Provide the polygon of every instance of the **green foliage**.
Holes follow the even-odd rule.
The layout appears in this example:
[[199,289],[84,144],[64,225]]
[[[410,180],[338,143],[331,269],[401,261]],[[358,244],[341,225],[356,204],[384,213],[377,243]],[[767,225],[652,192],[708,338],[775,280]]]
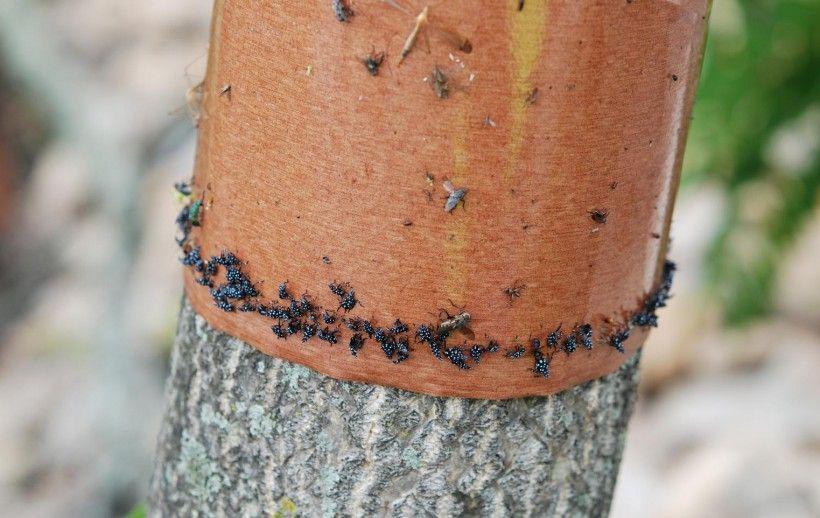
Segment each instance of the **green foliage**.
[[123,518],[147,518],[147,507],[145,503],[140,503],[130,510]]
[[820,0],[717,0],[714,4],[708,41],[684,167],[684,186],[706,180],[719,182],[725,189],[728,201],[724,220],[718,223],[720,230],[708,256],[708,282],[724,304],[728,323],[739,323],[765,313],[770,307],[772,289],[781,257],[816,204],[820,175],[817,143],[820,138]]

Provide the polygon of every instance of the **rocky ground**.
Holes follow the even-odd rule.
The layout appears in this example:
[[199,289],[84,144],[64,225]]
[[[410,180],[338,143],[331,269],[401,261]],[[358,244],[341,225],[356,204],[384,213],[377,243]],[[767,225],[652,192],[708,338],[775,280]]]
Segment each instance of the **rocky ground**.
[[[200,79],[204,66],[210,3],[192,0],[127,2],[88,0],[37,2],[3,0],[0,8],[0,252],[0,516],[105,516],[122,514],[145,497],[162,404],[162,389],[181,291],[172,224],[176,210],[170,186],[191,173],[195,136],[185,110],[185,91]],[[681,268],[671,305],[661,315],[661,328],[653,333],[644,353],[641,396],[631,427],[613,510],[616,517],[761,516],[820,516],[820,289],[820,268],[820,213],[805,227],[779,278],[775,313],[740,330],[721,327],[720,309],[710,301],[702,281],[704,251],[724,201],[719,189],[702,184],[683,193],[676,213],[672,254]]]

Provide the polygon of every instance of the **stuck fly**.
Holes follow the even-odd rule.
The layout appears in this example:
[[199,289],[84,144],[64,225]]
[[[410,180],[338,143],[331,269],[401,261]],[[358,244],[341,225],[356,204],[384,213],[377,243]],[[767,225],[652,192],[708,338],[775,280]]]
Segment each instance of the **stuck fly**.
[[465,187],[455,188],[451,181],[446,180],[442,183],[444,188],[448,193],[449,195],[445,204],[444,210],[449,213],[460,203],[463,202],[464,198],[468,191]]
[[432,32],[436,36],[454,48],[464,53],[470,53],[472,50],[472,44],[469,39],[463,37],[456,32],[439,26],[430,21],[430,5],[425,5],[417,15],[413,15],[411,11],[402,5],[396,0],[382,0],[387,4],[397,10],[409,16],[414,17],[415,21],[413,28],[406,39],[400,54],[399,65],[403,62],[413,49],[418,41],[419,36],[423,34],[429,53],[429,39],[428,32]]
[[474,333],[467,327],[471,319],[471,315],[463,310],[453,316],[449,315],[445,310],[443,312],[446,318],[442,319],[437,330],[438,337],[444,337],[455,331],[459,330],[470,338],[474,338]]

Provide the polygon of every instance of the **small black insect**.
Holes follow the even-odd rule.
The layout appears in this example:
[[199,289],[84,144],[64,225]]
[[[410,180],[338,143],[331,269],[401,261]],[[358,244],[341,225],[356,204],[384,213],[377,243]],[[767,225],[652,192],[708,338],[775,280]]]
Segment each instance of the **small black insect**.
[[299,321],[294,319],[288,321],[286,329],[287,335],[291,335],[295,334],[301,330],[301,325]]
[[369,320],[364,320],[362,323],[362,327],[365,332],[371,337],[375,334],[375,330]]
[[470,349],[470,355],[473,360],[476,364],[480,363],[481,354],[486,351],[480,346],[475,343]]
[[313,304],[309,301],[306,295],[303,295],[301,299],[299,300],[299,304],[301,308],[303,313],[308,313],[312,312],[314,308]]
[[381,328],[377,328],[373,334],[373,337],[377,342],[382,343],[386,342],[389,338],[386,331],[385,330]]
[[190,184],[187,182],[176,182],[174,185],[175,190],[180,194],[184,196],[189,196],[192,192]]
[[221,253],[221,255],[215,258],[213,256],[211,260],[216,262],[216,263],[226,267],[232,266],[240,264],[239,259],[232,253],[226,250]]
[[409,344],[407,338],[402,338],[397,340],[395,344],[396,350],[396,358],[393,362],[397,364],[405,360],[409,357],[410,351]]
[[388,330],[393,334],[399,334],[407,332],[409,329],[409,327],[398,319],[394,323]]
[[416,327],[416,336],[421,342],[425,343],[429,343],[433,341],[433,333],[431,328],[426,324],[422,324]]
[[256,312],[258,307],[254,304],[245,301],[239,309],[240,312]]
[[554,331],[550,332],[546,340],[546,345],[551,348],[556,348],[562,336],[561,325],[559,325]]
[[244,278],[244,276],[238,268],[234,266],[230,266],[232,267],[228,267],[226,274],[226,280],[230,283],[234,284],[241,283]]
[[186,266],[193,266],[196,270],[201,272],[204,268],[204,264],[200,255],[201,251],[200,247],[192,247],[180,260],[181,263]]
[[337,343],[338,339],[337,335],[338,331],[334,330],[331,330],[328,328],[318,330],[317,337],[321,340],[325,341],[332,345]]
[[444,351],[444,355],[456,366],[461,369],[467,370],[470,368],[467,364],[466,357],[462,349],[457,347],[452,348],[446,348]]
[[571,354],[577,350],[577,343],[575,334],[572,333],[567,335],[564,341],[563,345],[563,349],[567,354]]
[[361,319],[357,318],[347,319],[346,318],[345,323],[346,327],[352,331],[357,332],[361,330],[362,324]]
[[520,345],[519,345],[512,351],[508,352],[505,356],[511,359],[518,359],[524,356],[524,355],[526,351],[524,347]]
[[286,320],[290,318],[290,314],[286,308],[276,306],[272,306],[270,309],[266,308],[264,315],[273,318],[281,320]]
[[325,310],[322,315],[322,318],[325,324],[333,324],[336,320],[336,316],[330,313],[329,311]]
[[491,339],[485,349],[485,352],[493,352],[491,353],[497,352],[500,348],[499,342],[492,340]]
[[215,299],[215,305],[220,309],[226,312],[233,312],[235,308],[232,304],[230,304],[227,300],[223,298],[218,298],[220,299]]
[[346,293],[346,291],[343,286],[335,283],[336,282],[331,282],[328,286],[331,292],[336,295],[340,297],[343,297]]
[[387,358],[391,359],[395,353],[396,349],[396,342],[390,339],[380,340],[376,339],[380,344],[382,350]]
[[299,301],[291,300],[288,311],[290,316],[293,318],[301,316],[304,312],[302,306]]
[[306,324],[302,326],[303,335],[302,338],[302,342],[306,342],[312,338],[316,334],[317,328],[315,325],[310,324]]
[[433,339],[428,342],[431,352],[437,359],[442,360],[442,351],[443,343],[437,339]]
[[541,342],[539,338],[535,338],[531,339],[531,349],[534,351],[540,351],[541,346]]
[[209,278],[205,276],[195,278],[195,282],[201,285],[206,286],[210,288],[212,288],[214,285],[213,281]]
[[535,362],[533,370],[536,374],[545,377],[543,378],[548,378],[550,373],[550,359],[539,351],[535,351]]
[[343,22],[348,22],[350,18],[355,14],[346,4],[345,0],[333,0],[332,4],[335,15],[338,21]]
[[624,346],[624,342],[628,339],[630,333],[628,328],[614,332],[616,333],[610,337],[609,344],[621,353],[625,352]]
[[322,259],[323,263],[326,264],[330,264],[331,262],[330,258],[327,256],[323,256]]
[[351,336],[349,343],[349,348],[350,352],[353,356],[357,356],[358,351],[363,347],[365,339],[363,337],[360,333],[356,333]]
[[582,343],[585,349],[590,350],[593,348],[593,329],[591,325],[587,323],[581,325],[578,329],[578,333],[581,337]]
[[280,299],[289,299],[290,295],[287,290],[287,281],[283,281],[279,286],[278,289],[278,295]]
[[368,72],[372,76],[378,76],[379,69],[385,58],[385,53],[383,52],[376,53],[374,52],[369,55],[362,61],[366,68]]
[[355,296],[355,292],[349,290],[342,298],[340,302],[340,308],[344,309],[346,312],[352,310],[356,305],[358,301]]
[[216,261],[217,257],[213,256],[210,261],[207,262],[203,273],[206,276],[213,276],[217,273],[218,269],[218,264]]
[[271,327],[271,328],[274,334],[278,337],[283,339],[286,338],[287,334],[285,330],[281,325],[277,324]]
[[517,282],[503,290],[504,294],[508,297],[511,303],[515,299],[520,297],[523,290],[527,287],[524,285]]
[[605,209],[595,209],[587,211],[591,218],[595,223],[602,224],[606,224],[608,217],[608,211]]

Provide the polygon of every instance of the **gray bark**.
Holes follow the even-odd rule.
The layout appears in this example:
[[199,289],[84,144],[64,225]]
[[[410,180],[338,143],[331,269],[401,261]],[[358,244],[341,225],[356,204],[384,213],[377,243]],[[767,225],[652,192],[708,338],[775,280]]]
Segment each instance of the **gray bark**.
[[445,516],[606,516],[619,467],[626,428],[636,394],[638,354],[610,376],[581,385],[553,396],[494,401],[431,397],[392,388],[333,380],[299,365],[266,356],[244,343],[211,328],[184,299],[173,353],[165,419],[160,434],[150,498],[151,514],[157,516]]

